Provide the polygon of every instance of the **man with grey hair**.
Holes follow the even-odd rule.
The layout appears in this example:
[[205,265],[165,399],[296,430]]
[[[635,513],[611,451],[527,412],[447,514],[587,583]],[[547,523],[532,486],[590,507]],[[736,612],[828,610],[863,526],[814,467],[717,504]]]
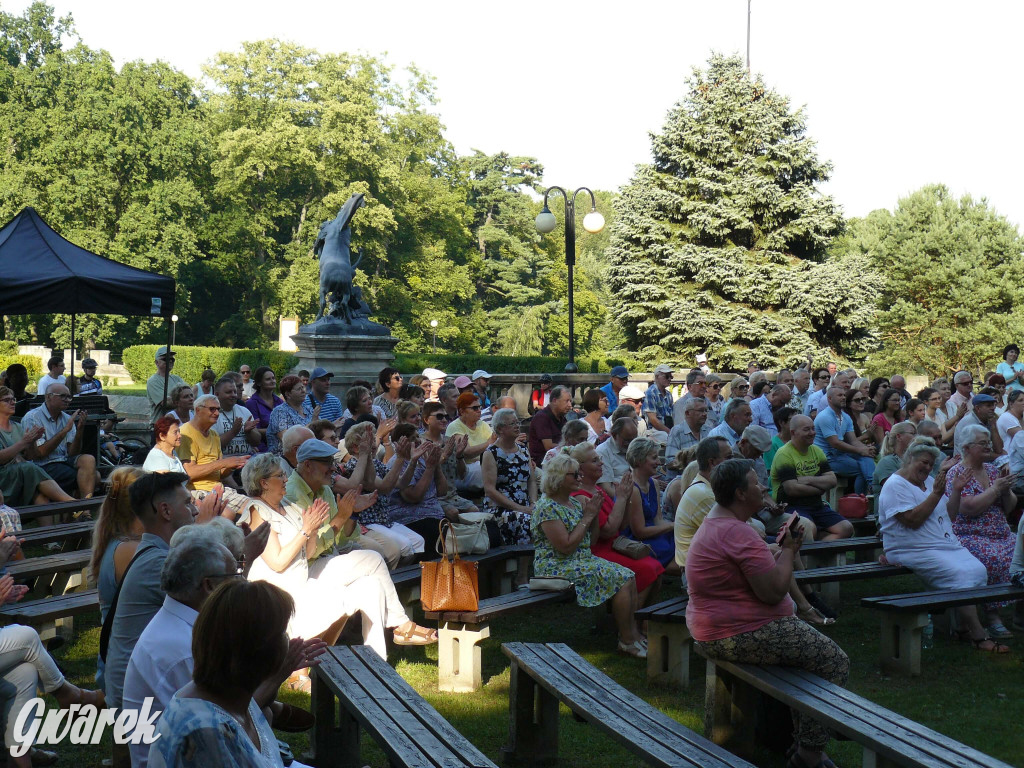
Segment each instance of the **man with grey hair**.
[[710,429],[707,423],[708,412],[707,401],[703,398],[691,398],[685,405],[683,409],[683,420],[675,425],[669,433],[665,454],[666,463],[670,463],[681,450],[685,450],[695,445],[708,436]]
[[723,409],[721,423],[709,432],[708,437],[723,437],[734,447],[739,440],[744,429],[752,423],[752,413],[749,405],[743,398],[732,398]]
[[457,403],[459,392],[458,388],[452,383],[445,383],[435,390],[438,401],[444,406],[450,424],[459,418]]
[[992,395],[982,393],[974,396],[971,402],[972,410],[958,423],[954,432],[954,445],[953,452],[954,456],[962,456],[966,431],[969,426],[981,426],[990,432],[994,456],[998,456],[1003,453],[1003,445],[997,427],[997,419],[995,413],[996,401]]
[[777,434],[778,430],[774,422],[773,414],[776,409],[783,407],[789,403],[791,398],[791,390],[786,384],[777,384],[770,388],[766,388],[763,394],[751,401],[750,405],[752,416],[752,423],[766,430],[770,437]]
[[279,459],[279,463],[287,478],[291,475],[298,463],[296,455],[298,449],[302,443],[315,437],[312,431],[306,426],[295,425],[285,430],[282,436],[282,453]]
[[509,395],[504,395],[497,398],[495,404],[495,411],[507,408],[516,411],[517,409],[515,398]]
[[714,495],[711,490],[710,481],[711,472],[717,465],[732,457],[731,447],[724,437],[707,437],[700,440],[697,446],[696,457],[698,472],[694,479],[684,492],[677,506],[674,522],[675,558],[681,569],[685,569],[688,548],[701,523],[715,504]]
[[219,482],[237,490],[237,485],[229,477],[234,470],[243,467],[249,455],[223,457],[220,436],[215,428],[221,409],[220,400],[214,395],[202,395],[195,400],[193,418],[181,427],[181,443],[178,449],[178,455],[189,478],[189,488],[204,494],[214,490]]
[[951,412],[955,412],[965,405],[968,412],[972,410],[973,384],[973,378],[971,373],[965,370],[961,370],[956,373],[953,378],[953,392],[946,404],[947,414]]
[[659,364],[654,371],[654,380],[644,394],[643,411],[651,428],[667,435],[675,424],[673,396],[668,388],[672,382],[673,367],[666,364]]
[[811,389],[811,374],[808,369],[801,367],[793,374],[793,385],[790,406],[794,408],[801,413],[803,412]]
[[681,424],[685,418],[684,413],[685,403],[694,398],[705,399],[706,389],[705,373],[700,368],[694,368],[689,371],[686,377],[687,393],[673,404],[673,416],[675,424]]
[[39,426],[43,431],[41,437],[27,448],[26,453],[35,463],[43,468],[65,492],[72,493],[76,488],[80,498],[88,498],[92,496],[99,478],[94,455],[82,452],[83,435],[86,413],[80,410],[68,415],[66,409],[72,398],[66,385],[52,382],[46,389],[43,404],[29,411],[22,420],[22,429],[27,432]]
[[614,497],[615,491],[615,485],[619,482],[629,466],[626,456],[628,446],[637,436],[637,424],[635,420],[630,418],[620,418],[613,421],[610,431],[610,438],[597,447],[596,451],[602,460],[603,468],[599,483],[609,496]]
[[547,451],[554,447],[561,440],[561,431],[566,421],[567,414],[572,409],[572,394],[568,387],[557,385],[551,389],[550,399],[548,405],[536,412],[532,418],[529,429],[528,446],[530,455],[536,465],[540,466]]

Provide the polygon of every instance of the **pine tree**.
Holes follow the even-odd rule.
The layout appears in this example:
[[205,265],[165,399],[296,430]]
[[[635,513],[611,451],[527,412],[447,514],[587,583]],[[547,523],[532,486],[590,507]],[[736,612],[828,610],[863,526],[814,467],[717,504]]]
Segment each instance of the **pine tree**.
[[609,280],[614,298],[613,311],[624,330],[630,347],[649,360],[674,360],[689,364],[697,352],[705,352],[716,369],[740,368],[752,357],[767,365],[789,364],[826,348],[855,357],[863,354],[874,298],[859,266],[828,261],[826,248],[842,228],[842,218],[831,198],[821,194],[816,187],[828,179],[831,166],[817,158],[814,142],[807,136],[803,110],[791,111],[788,99],[767,87],[760,76],[751,79],[740,58],[713,55],[706,70],[694,69],[687,95],[669,112],[662,133],[652,136],[653,163],[641,166],[622,192],[611,239]]

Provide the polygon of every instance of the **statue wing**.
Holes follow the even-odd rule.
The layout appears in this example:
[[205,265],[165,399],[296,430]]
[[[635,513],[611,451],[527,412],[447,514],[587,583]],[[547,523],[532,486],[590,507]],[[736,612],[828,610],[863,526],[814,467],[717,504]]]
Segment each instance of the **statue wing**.
[[352,195],[339,212],[337,220],[341,221],[342,229],[348,228],[353,217],[358,209],[364,205],[364,196],[361,192],[357,194]]

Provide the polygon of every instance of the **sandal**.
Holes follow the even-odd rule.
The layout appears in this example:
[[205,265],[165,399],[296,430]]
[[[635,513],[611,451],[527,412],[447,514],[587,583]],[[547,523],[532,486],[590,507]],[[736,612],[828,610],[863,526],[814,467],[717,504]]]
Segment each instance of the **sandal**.
[[[980,639],[969,639],[969,641],[976,650],[997,654],[1004,654],[1009,652],[1010,648],[1003,644],[997,642],[988,636]],[[988,646],[984,645],[988,642]]]
[[315,716],[307,710],[282,702],[280,711],[274,716],[272,724],[273,729],[291,733],[298,733],[307,731],[313,728],[316,722]]
[[285,686],[288,690],[302,692],[307,694],[311,694],[311,678],[305,674],[297,674],[292,676],[286,681]]
[[987,630],[989,638],[994,639],[1005,639],[1013,637],[1013,635],[1001,622],[997,621],[997,622],[988,626]]
[[838,619],[838,613],[816,592],[811,592],[806,598],[808,602],[812,606],[823,616],[827,618]]
[[438,635],[436,630],[427,628],[410,622],[411,627],[403,632],[396,628],[393,636],[395,645],[416,646],[421,646],[434,644],[438,642]]
[[803,610],[798,610],[797,617],[810,625],[818,627],[835,625],[836,619],[823,616],[819,610],[813,607]]
[[618,652],[640,659],[646,659],[648,654],[646,649],[637,641],[627,645],[619,640],[617,647]]

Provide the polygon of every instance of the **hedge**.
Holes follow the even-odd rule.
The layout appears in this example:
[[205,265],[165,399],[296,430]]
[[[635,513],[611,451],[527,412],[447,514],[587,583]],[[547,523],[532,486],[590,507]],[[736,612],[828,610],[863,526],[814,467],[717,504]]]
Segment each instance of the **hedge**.
[[[175,365],[172,372],[191,384],[199,381],[204,370],[208,367],[220,375],[228,371],[237,371],[243,363],[249,365],[252,370],[264,365],[271,367],[279,380],[297,364],[297,357],[291,353],[271,350],[237,349],[214,347],[199,347],[180,346],[172,348],[176,355]],[[137,345],[123,349],[122,360],[134,382],[144,384],[155,371],[155,354],[160,345]]]
[[0,371],[6,370],[11,365],[17,363],[24,365],[28,373],[29,383],[28,390],[34,392],[36,383],[42,375],[42,363],[39,357],[31,355],[12,354],[8,355],[0,354]]
[[[568,362],[567,358],[535,356],[511,357],[505,356],[411,353],[396,354],[395,366],[405,373],[418,373],[428,367],[438,368],[448,373],[469,373],[482,368],[490,373],[507,373],[511,374],[530,373],[563,373]],[[579,358],[576,363],[581,373],[606,373],[616,365],[628,365],[627,361],[614,359],[592,358]]]

